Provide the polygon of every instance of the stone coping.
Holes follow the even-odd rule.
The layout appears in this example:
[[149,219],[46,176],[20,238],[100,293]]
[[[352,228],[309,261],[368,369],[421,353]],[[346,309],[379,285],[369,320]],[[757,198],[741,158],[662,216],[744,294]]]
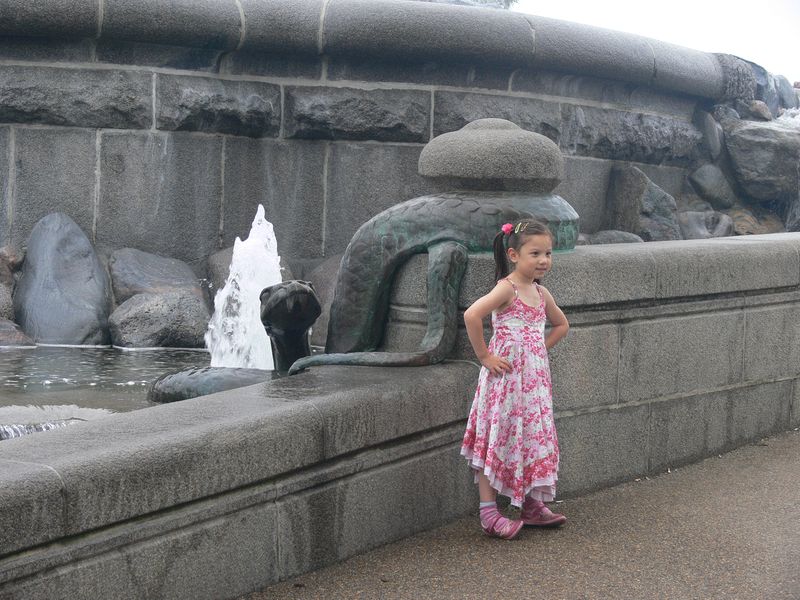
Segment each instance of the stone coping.
[[725,95],[726,74],[716,55],[627,33],[502,10],[399,0],[139,0],[51,0],[31,3],[26,0],[0,0],[0,35],[32,37],[77,38],[152,43],[228,51],[247,50],[283,54],[366,56],[396,60],[444,60],[448,62],[484,63],[572,72],[633,82],[717,100]]

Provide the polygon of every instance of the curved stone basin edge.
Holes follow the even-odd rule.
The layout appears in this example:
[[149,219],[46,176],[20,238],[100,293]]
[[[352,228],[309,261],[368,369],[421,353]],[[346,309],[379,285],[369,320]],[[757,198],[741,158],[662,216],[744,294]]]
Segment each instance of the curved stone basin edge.
[[0,35],[34,37],[39,36],[122,41],[213,49],[225,52],[240,50],[284,54],[367,56],[395,60],[441,60],[506,65],[512,68],[539,68],[608,78],[649,85],[711,99],[726,97],[728,55],[716,55],[628,33],[502,10],[397,0],[217,0],[198,3],[153,2],[146,0],[72,0],[68,11],[61,2],[27,2],[23,0],[0,0]]
[[[231,599],[475,511],[477,492],[459,448],[479,369],[473,362],[454,360],[437,366],[414,368],[322,367],[292,377],[144,410],[120,414],[0,443],[0,599],[169,597]],[[800,425],[800,327],[800,233],[696,241],[580,247],[557,258],[558,275],[545,283],[564,306],[572,325],[568,338],[551,353],[557,426],[562,455],[558,494],[563,498],[684,465]]]

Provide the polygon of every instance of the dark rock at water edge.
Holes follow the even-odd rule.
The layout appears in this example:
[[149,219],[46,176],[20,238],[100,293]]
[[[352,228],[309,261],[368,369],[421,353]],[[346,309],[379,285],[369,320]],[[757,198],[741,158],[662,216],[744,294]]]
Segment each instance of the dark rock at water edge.
[[210,317],[208,309],[204,301],[192,293],[182,292],[167,292],[158,294],[152,293],[137,294],[119,306],[109,317],[109,327],[113,345],[123,347],[134,347],[138,348],[155,347],[198,348],[204,347],[204,337]]
[[112,253],[109,264],[115,300],[119,305],[139,293],[156,293],[177,292],[191,294],[204,301],[205,295],[192,269],[185,263],[177,259],[164,257],[130,248],[123,248]]
[[163,375],[152,383],[148,391],[148,400],[157,403],[168,403],[260,383],[270,380],[278,376],[275,371],[241,368],[206,367],[202,368],[194,368],[179,372]]
[[5,346],[34,346],[35,344],[33,340],[26,335],[18,325],[10,320],[0,318],[0,347]]
[[14,294],[14,306],[16,319],[26,333],[38,343],[92,345],[104,345],[109,343],[107,324],[111,303],[111,287],[108,277],[89,240],[71,218],[62,213],[53,213],[41,219],[34,227],[28,240],[26,256]]
[[720,168],[712,164],[706,164],[697,169],[689,175],[689,179],[699,196],[708,201],[716,209],[729,208],[736,202],[736,196]]
[[678,213],[678,219],[682,235],[684,239],[705,239],[713,237],[722,237],[734,235],[734,223],[732,218],[725,214],[714,211],[684,211]]
[[611,229],[617,229],[634,233],[646,241],[680,240],[681,236],[677,218],[677,208],[674,198],[656,185],[638,168],[630,166],[620,166],[614,168],[611,173],[606,206],[610,221]]

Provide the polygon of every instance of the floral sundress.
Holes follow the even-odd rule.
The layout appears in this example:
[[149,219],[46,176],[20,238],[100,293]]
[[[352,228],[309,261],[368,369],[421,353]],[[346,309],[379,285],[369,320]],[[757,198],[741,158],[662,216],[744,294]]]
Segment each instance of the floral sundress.
[[469,416],[461,450],[475,472],[476,483],[479,470],[486,475],[492,487],[501,494],[509,497],[513,506],[521,506],[526,496],[546,502],[554,500],[559,460],[559,450],[552,408],[552,387],[548,355],[544,342],[545,303],[541,288],[537,287],[540,298],[539,306],[526,305],[519,297],[514,283],[506,279],[514,288],[515,298],[510,306],[492,315],[493,335],[488,347],[490,352],[509,361],[512,366],[511,372],[493,376],[484,366],[480,371],[478,385]]

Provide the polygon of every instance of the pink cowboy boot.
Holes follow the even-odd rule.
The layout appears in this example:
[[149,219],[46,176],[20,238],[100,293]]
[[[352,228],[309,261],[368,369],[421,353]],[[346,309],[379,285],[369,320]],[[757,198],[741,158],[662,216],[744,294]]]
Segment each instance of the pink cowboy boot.
[[523,522],[519,520],[511,520],[501,515],[496,506],[480,508],[480,519],[483,530],[488,535],[509,540],[513,538],[519,533],[523,526]]
[[549,527],[558,527],[566,523],[567,519],[563,514],[554,513],[546,506],[544,502],[526,497],[521,514],[521,518],[524,525],[528,526]]

